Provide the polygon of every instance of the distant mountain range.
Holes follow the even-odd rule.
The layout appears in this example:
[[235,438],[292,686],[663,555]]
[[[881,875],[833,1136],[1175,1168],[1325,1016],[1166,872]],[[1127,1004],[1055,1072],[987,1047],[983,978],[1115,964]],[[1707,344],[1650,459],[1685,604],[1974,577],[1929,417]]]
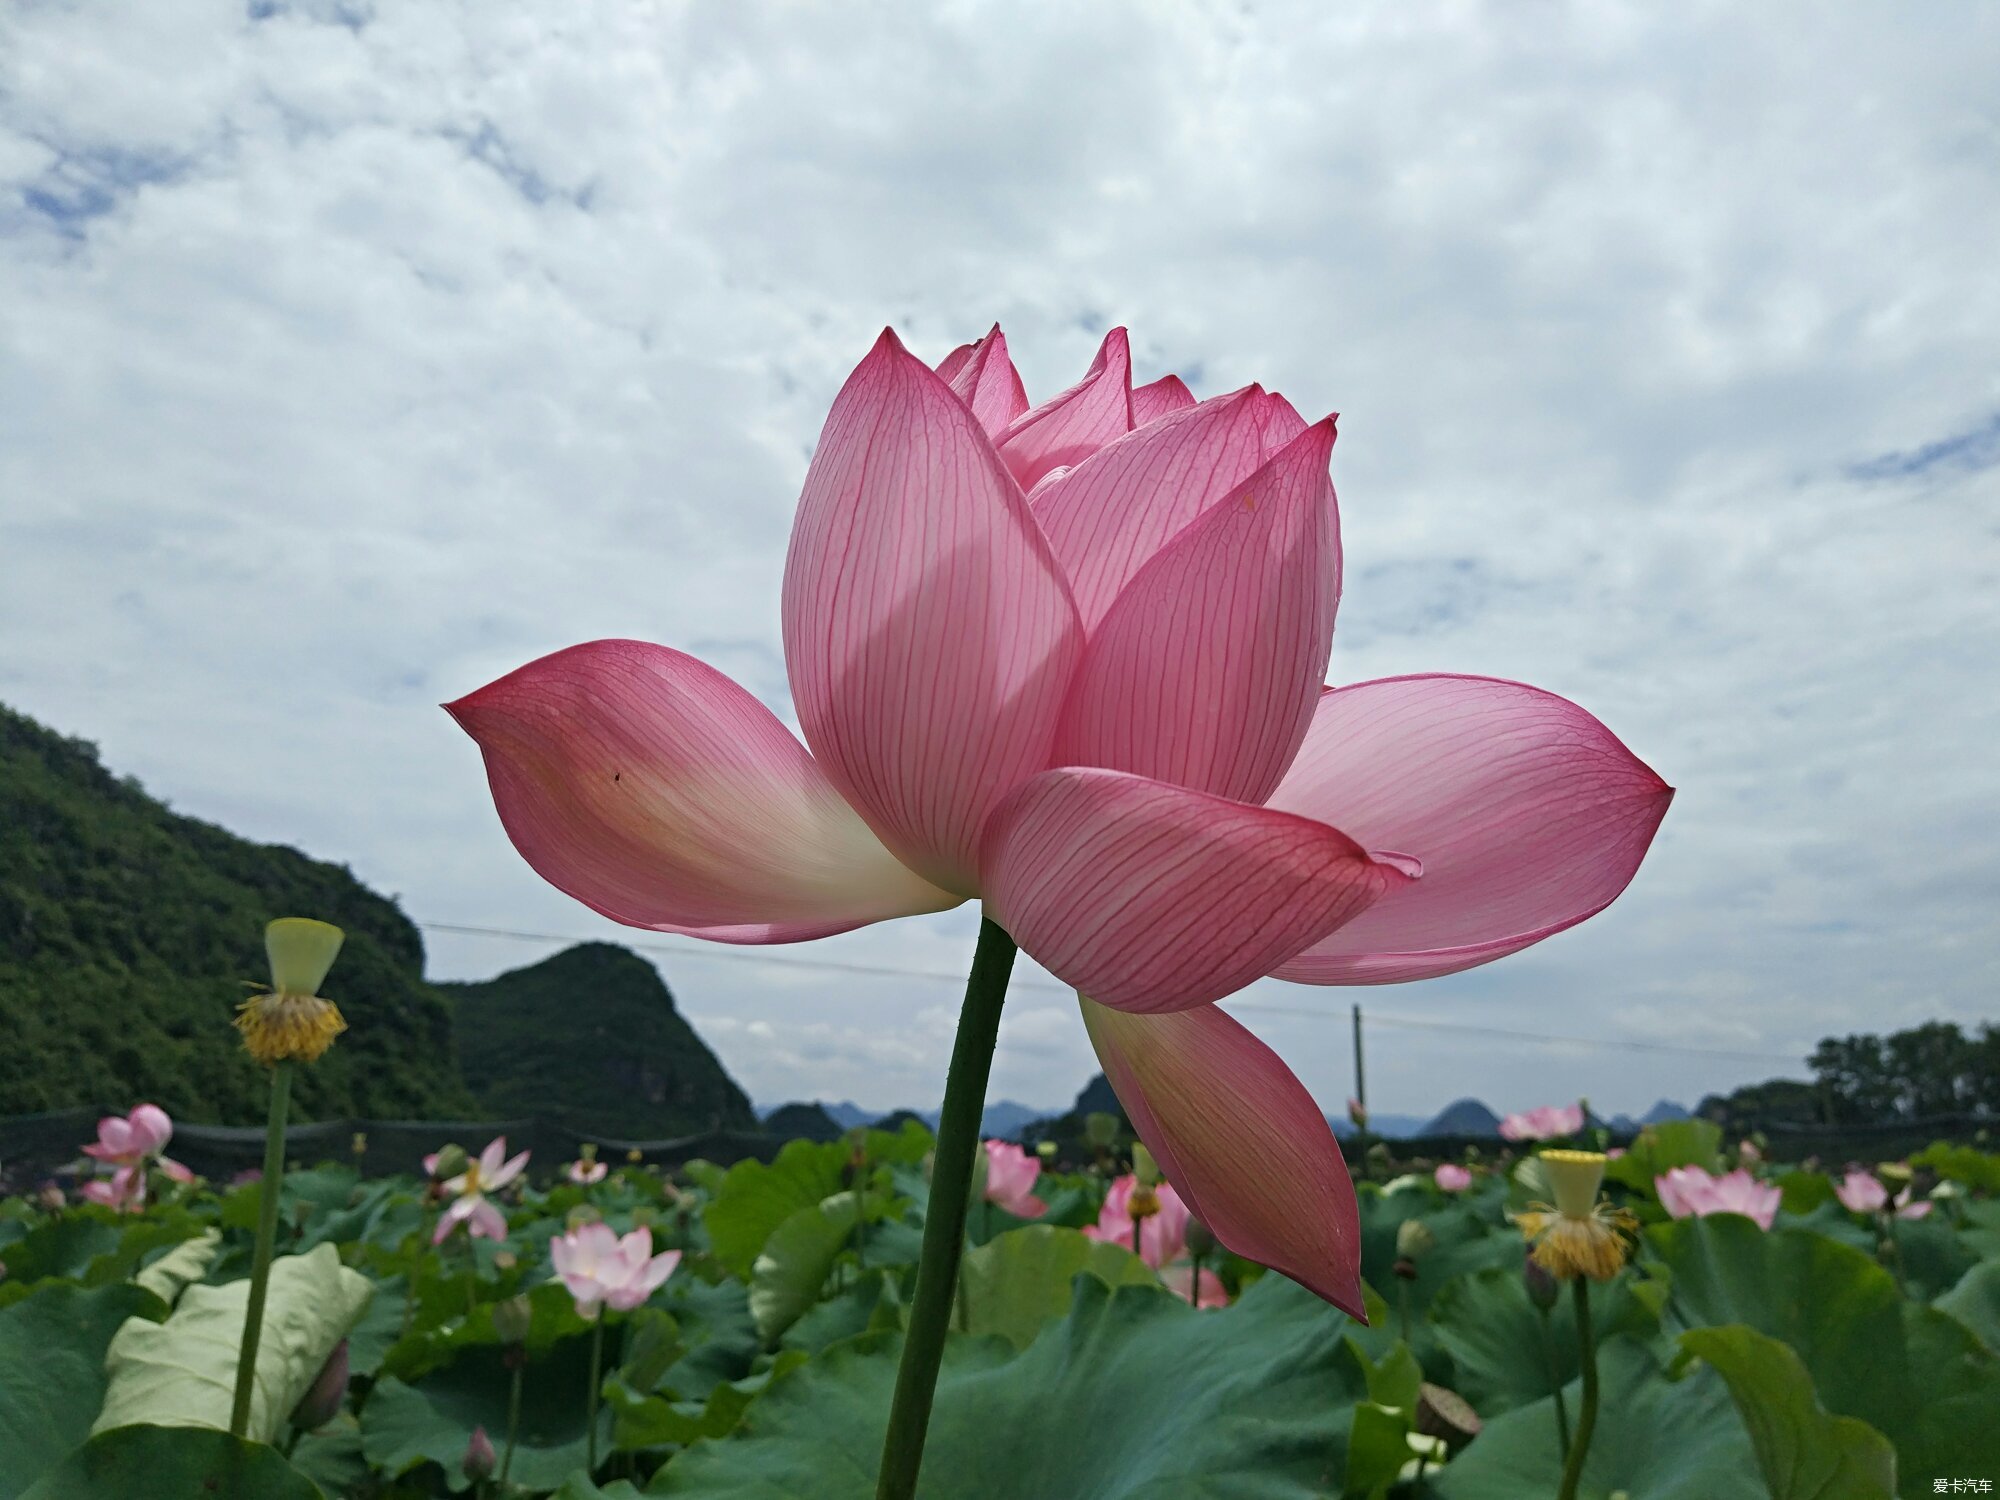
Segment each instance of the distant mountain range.
[[[898,1109],[870,1110],[849,1100],[831,1101],[820,1100],[805,1104],[799,1102],[756,1106],[759,1118],[776,1128],[790,1121],[802,1122],[807,1117],[786,1115],[788,1111],[816,1107],[841,1130],[873,1124],[892,1116],[914,1116],[935,1130],[939,1111]],[[1007,1138],[1018,1133],[1025,1125],[1054,1113],[1049,1109],[1031,1107],[1012,1100],[998,1100],[987,1103],[982,1118],[982,1132],[986,1137]]]

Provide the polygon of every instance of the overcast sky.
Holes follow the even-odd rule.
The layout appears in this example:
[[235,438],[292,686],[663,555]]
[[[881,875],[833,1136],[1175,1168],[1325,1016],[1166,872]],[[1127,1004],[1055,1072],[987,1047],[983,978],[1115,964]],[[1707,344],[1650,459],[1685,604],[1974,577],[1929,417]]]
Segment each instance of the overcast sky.
[[[1258,380],[1342,421],[1334,463],[1348,563],[1331,679],[1444,669],[1526,679],[1586,704],[1680,791],[1633,888],[1603,917],[1498,965],[1415,986],[1340,991],[1260,982],[1239,1010],[1333,1110],[1350,1088],[1347,1004],[1393,1019],[1710,1048],[1736,1057],[1562,1046],[1387,1024],[1370,1033],[1375,1107],[1420,1113],[1467,1093],[1506,1109],[1577,1097],[1631,1111],[1773,1074],[1828,1032],[1995,1016],[2000,940],[2000,7],[1981,5],[588,4],[15,2],[0,11],[0,699],[84,738],[178,809],[348,865],[420,920],[580,936],[622,932],[541,883],[504,841],[473,746],[435,705],[551,649],[603,635],[643,636],[705,656],[789,717],[778,589],[792,507],[831,395],[886,323],[931,360],[1000,319],[1035,400],[1076,380],[1108,325],[1129,325],[1140,380],[1176,370],[1205,396]],[[682,1007],[754,1097],[932,1104],[942,1088],[957,982],[765,966],[756,955],[962,973],[977,918],[972,907],[799,947],[659,957]],[[1008,1008],[993,1095],[1065,1103],[1094,1068],[1074,1003],[1029,964]],[[432,974],[476,978],[538,958],[553,945],[429,932]]]

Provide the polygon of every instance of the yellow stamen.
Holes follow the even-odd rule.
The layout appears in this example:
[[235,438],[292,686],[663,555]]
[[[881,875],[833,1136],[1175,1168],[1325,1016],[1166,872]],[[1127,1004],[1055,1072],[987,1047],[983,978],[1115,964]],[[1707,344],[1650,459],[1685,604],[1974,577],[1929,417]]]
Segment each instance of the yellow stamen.
[[1151,1187],[1140,1185],[1134,1187],[1127,1201],[1127,1211],[1130,1218],[1138,1220],[1156,1215],[1161,1211],[1161,1205],[1157,1194]]
[[252,996],[240,1004],[235,1022],[252,1057],[267,1066],[289,1059],[311,1062],[321,1057],[347,1025],[335,1003],[312,994],[268,993]]
[[1541,1205],[1515,1216],[1516,1223],[1533,1245],[1533,1260],[1560,1281],[1582,1275],[1601,1282],[1612,1278],[1624,1263],[1629,1249],[1627,1236],[1636,1232],[1637,1222],[1628,1211],[1597,1203],[1580,1219]]

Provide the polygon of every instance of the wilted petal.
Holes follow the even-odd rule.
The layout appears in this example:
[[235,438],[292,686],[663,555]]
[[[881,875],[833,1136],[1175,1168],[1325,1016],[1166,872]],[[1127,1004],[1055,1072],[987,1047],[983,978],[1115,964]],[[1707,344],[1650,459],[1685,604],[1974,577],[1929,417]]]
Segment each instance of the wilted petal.
[[1282,967],[1280,977],[1310,983],[1352,984],[1394,982],[1451,973],[1509,954],[1584,920],[1609,904],[1634,876],[1671,799],[1673,791],[1589,713],[1560,697],[1522,684],[1477,677],[1434,675],[1381,680],[1325,691],[1304,745],[1268,805],[1337,824],[1361,842],[1408,852],[1423,862],[1421,883],[1389,894],[1362,916]]
[[479,1197],[474,1203],[468,1222],[468,1235],[472,1238],[486,1238],[498,1241],[506,1238],[506,1219],[491,1202]]
[[894,852],[929,881],[960,893],[972,892],[978,834],[992,808],[1015,783],[1047,765],[1061,703],[1080,651],[1081,633],[1067,587],[1023,497],[967,411],[936,376],[886,332],[838,395],[808,473],[788,556],[783,605],[786,656],[801,726],[821,768]]
[[1314,718],[1331,646],[1340,584],[1340,556],[1332,487],[1326,471],[1335,431],[1330,419],[1307,430],[1156,554],[1124,588],[1089,638],[1056,744],[1058,765],[1109,767],[1250,803],[1262,803],[1279,784]]
[[1002,459],[1025,491],[1058,465],[1074,465],[1133,429],[1129,355],[1126,330],[1120,326],[1108,332],[1083,380],[1016,419],[996,445]]
[[935,369],[995,442],[1029,407],[1025,389],[1007,351],[1005,337],[997,322],[986,337],[953,350]]
[[1133,426],[1136,430],[1172,412],[1194,405],[1195,397],[1178,375],[1168,374],[1160,379],[1132,390],[1131,402]]
[[1212,1005],[1165,1015],[1129,1015],[1083,999],[1083,1017],[1101,1064],[1135,1129],[1194,1214],[1231,1250],[1288,1275],[1355,1317],[1365,1319],[1360,1280],[1360,1244],[1355,1194],[1332,1130],[1310,1094],[1277,1056],[1237,1021]]
[[1114,771],[1059,768],[1028,781],[994,813],[981,861],[987,911],[1028,953],[1070,985],[1107,1005],[1140,1012],[1178,1010],[1211,1002],[1263,976],[1409,878],[1407,870],[1377,860],[1344,834],[1321,823]]
[[1262,466],[1263,393],[1251,386],[1174,413],[1106,447],[1081,464],[1046,481],[1033,497],[1034,514],[1067,575],[1085,630],[1094,630],[1125,586],[1164,545]]
[[796,740],[758,700],[719,672],[677,651],[643,642],[610,640],[578,646],[541,659],[447,707],[481,747],[500,818],[516,847],[542,877],[593,909],[629,925],[735,942],[798,941],[913,912],[943,909],[956,899],[926,884],[888,853]]

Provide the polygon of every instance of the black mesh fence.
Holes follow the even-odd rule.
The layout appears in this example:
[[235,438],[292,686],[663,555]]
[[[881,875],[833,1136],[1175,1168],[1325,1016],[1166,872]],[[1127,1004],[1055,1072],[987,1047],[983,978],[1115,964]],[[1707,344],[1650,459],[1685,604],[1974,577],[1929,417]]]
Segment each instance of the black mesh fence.
[[[579,1156],[585,1142],[595,1144],[598,1158],[614,1166],[633,1159],[659,1167],[674,1167],[698,1157],[725,1165],[749,1157],[768,1160],[783,1143],[782,1138],[751,1132],[720,1130],[667,1139],[629,1140],[579,1132],[555,1122],[528,1118],[477,1122],[345,1119],[296,1124],[286,1130],[288,1162],[301,1166],[336,1161],[352,1164],[365,1175],[421,1174],[423,1157],[452,1142],[475,1154],[496,1136],[506,1136],[509,1153],[530,1150],[529,1175],[545,1179]],[[0,1191],[20,1191],[83,1162],[82,1146],[95,1140],[98,1119],[109,1111],[82,1108],[0,1119]],[[225,1181],[241,1171],[262,1166],[265,1128],[177,1123],[166,1154],[210,1180]]]

